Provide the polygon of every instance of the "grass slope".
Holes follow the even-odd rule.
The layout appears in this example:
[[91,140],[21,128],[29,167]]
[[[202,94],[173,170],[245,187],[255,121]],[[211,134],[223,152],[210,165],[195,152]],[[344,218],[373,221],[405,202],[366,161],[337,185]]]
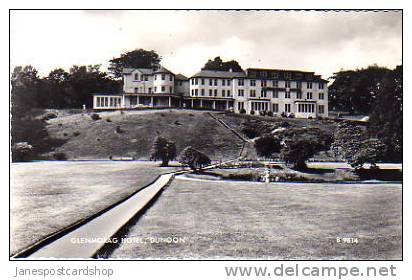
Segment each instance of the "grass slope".
[[[205,112],[182,110],[157,110],[153,111],[100,112],[101,120],[92,120],[89,114],[82,114],[62,115],[48,121],[47,130],[51,138],[64,140],[62,145],[54,150],[54,152],[63,152],[71,159],[87,158],[92,159],[108,158],[110,156],[132,156],[138,159],[148,159],[151,146],[156,135],[164,136],[176,142],[178,153],[189,145],[205,153],[211,158],[217,160],[237,157],[243,143],[232,132],[218,123]],[[47,157],[52,153],[45,153]]]

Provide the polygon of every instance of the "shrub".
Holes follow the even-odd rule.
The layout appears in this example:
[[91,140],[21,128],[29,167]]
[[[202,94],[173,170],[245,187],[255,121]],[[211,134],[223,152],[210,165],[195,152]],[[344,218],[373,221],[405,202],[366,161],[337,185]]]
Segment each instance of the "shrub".
[[75,131],[73,134],[73,136],[77,137],[78,136],[81,134],[79,131]]
[[259,113],[261,116],[265,116],[266,115],[266,111],[259,111]]
[[96,121],[101,119],[100,115],[96,113],[94,113],[90,116],[92,120]]
[[209,157],[197,150],[189,146],[188,146],[180,153],[179,158],[179,163],[180,163],[185,166],[189,166],[191,169],[195,170],[200,169],[207,165],[209,165],[211,161],[210,161]]
[[24,162],[29,161],[32,159],[33,153],[33,146],[29,144],[26,142],[21,142],[14,144],[12,147],[12,158],[13,162]]
[[109,117],[108,119],[107,117],[106,122],[112,122],[112,121]]
[[295,114],[293,113],[291,113],[287,116],[290,118],[295,118]]
[[287,116],[285,112],[282,112],[281,115],[282,118],[286,118]]
[[151,150],[150,159],[155,161],[160,159],[162,162],[161,166],[168,166],[169,161],[174,159],[176,156],[176,147],[174,142],[168,140],[168,139],[158,136],[154,139],[154,141]]
[[254,115],[255,113],[254,109],[253,111],[252,109],[250,112],[250,115]]
[[272,117],[273,117],[273,112],[272,111],[268,111],[267,114],[267,116]]
[[53,158],[56,160],[63,160],[61,161],[67,160],[67,157],[65,153],[61,152],[57,152],[53,154]]
[[254,145],[258,156],[262,156],[268,158],[269,158],[275,153],[281,152],[280,151],[281,147],[280,140],[278,137],[276,137],[271,134],[266,134],[256,139]]
[[125,132],[123,129],[122,130],[120,126],[116,126],[116,130],[115,128],[116,133],[120,134]]
[[280,125],[282,128],[286,128],[291,126],[288,122],[284,121],[282,121]]
[[247,111],[243,108],[239,110],[240,115],[241,114],[245,114],[246,112]]

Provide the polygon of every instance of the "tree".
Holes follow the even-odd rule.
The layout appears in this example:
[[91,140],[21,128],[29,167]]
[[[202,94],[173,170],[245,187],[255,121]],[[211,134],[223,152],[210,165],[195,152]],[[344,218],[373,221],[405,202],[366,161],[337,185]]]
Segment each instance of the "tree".
[[369,138],[366,130],[350,122],[342,122],[337,127],[334,134],[334,141],[331,146],[331,150],[335,153],[334,154],[349,163],[353,168],[357,169],[362,167],[364,163],[370,163],[372,168],[376,167],[376,163],[382,160],[386,152],[387,147],[383,142],[378,139]]
[[254,143],[255,148],[258,156],[269,158],[275,153],[279,153],[281,149],[280,139],[271,134],[264,134],[264,135],[256,139]]
[[15,162],[23,162],[30,161],[32,157],[33,150],[33,146],[29,144],[26,142],[21,142],[14,144],[12,147],[12,161]]
[[232,70],[232,72],[243,72],[243,70],[237,61],[233,60],[224,62],[220,57],[220,56],[214,58],[214,60],[209,59],[206,63],[202,69],[203,70],[223,71],[228,71]]
[[403,140],[403,108],[402,104],[403,100],[403,66],[399,66],[387,74],[383,80],[378,92],[378,96],[375,103],[374,103],[372,112],[370,115],[368,130],[371,135],[381,140],[387,147],[386,153],[384,157],[386,161],[397,162],[402,162]]
[[23,114],[29,109],[33,108],[38,107],[39,99],[39,89],[40,79],[38,75],[38,71],[31,65],[25,66],[17,66],[15,67],[11,76],[11,95],[12,115],[16,116],[16,114]]
[[155,139],[151,150],[150,159],[155,161],[160,159],[162,162],[161,166],[168,166],[169,161],[172,160],[176,157],[176,147],[174,142],[168,140],[168,139],[158,136]]
[[326,133],[315,127],[309,128],[290,128],[286,130],[281,133],[282,139],[282,147],[280,155],[280,158],[288,164],[292,164],[295,169],[306,169],[306,160],[312,157],[319,152],[322,151],[328,150],[332,141],[332,136]]
[[153,50],[149,51],[142,49],[134,49],[136,50],[126,52],[120,55],[120,57],[110,60],[110,64],[108,68],[109,72],[115,77],[118,78],[122,76],[123,68],[147,68],[149,69],[158,67],[162,58]]
[[389,69],[375,65],[372,65],[367,68],[354,70],[340,71],[336,73],[331,77],[334,81],[329,87],[329,106],[332,110],[347,111],[351,113],[362,113],[366,114],[370,112],[372,108],[372,105],[376,99],[384,77],[391,71]]
[[189,166],[191,169],[195,170],[200,169],[207,165],[208,165],[212,162],[211,161],[208,156],[195,149],[190,146],[188,146],[180,153],[179,158],[179,163],[180,163],[185,166]]

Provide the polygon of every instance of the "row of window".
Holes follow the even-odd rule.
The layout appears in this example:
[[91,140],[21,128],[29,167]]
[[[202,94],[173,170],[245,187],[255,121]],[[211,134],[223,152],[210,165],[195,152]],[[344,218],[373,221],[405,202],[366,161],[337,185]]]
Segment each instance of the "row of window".
[[96,107],[100,107],[115,108],[121,107],[121,97],[96,97]]
[[[174,90],[173,86],[165,87],[167,86],[161,86],[159,88],[161,92],[166,92],[166,88],[170,89],[169,90],[168,93],[173,93],[174,91]],[[134,87],[134,93],[146,93],[144,88],[140,88],[136,87],[135,89]],[[148,87],[147,89],[147,93],[159,92],[158,91],[158,87],[155,86],[153,92],[152,87]]]
[[[190,93],[192,97],[193,96],[206,96],[205,93],[205,89],[192,89]],[[222,97],[231,97],[231,92],[232,91],[223,89],[221,92]],[[218,91],[217,89],[211,90],[213,89],[209,89],[208,94],[208,96],[216,96],[218,95]]]
[[[155,74],[154,76],[154,80],[160,79],[158,80],[164,80],[168,79],[169,81],[173,81],[173,75],[167,74],[161,73],[163,74]],[[145,74],[140,75],[137,73],[135,73],[134,76],[134,80],[137,81],[148,81],[148,75],[143,75]]]
[[[263,102],[251,102],[251,110],[258,111],[271,111],[275,113],[279,112],[279,104],[275,103]],[[315,104],[298,104],[298,112],[303,113],[314,113],[315,111]],[[291,104],[284,104],[284,110],[287,114],[291,112]],[[324,105],[318,105],[318,113],[323,114],[324,114],[325,110]],[[246,107],[245,106],[244,102],[238,102],[238,110],[244,109]]]
[[[221,81],[220,85],[223,86],[230,86],[231,84],[231,80],[227,79],[214,79],[196,78],[192,78],[191,81],[191,85],[206,85],[207,81],[209,86],[217,86],[219,85],[218,81]],[[249,86],[253,87],[257,86],[257,82],[261,82],[261,87],[269,87],[271,86],[275,88],[279,88],[279,81],[255,80],[249,80]],[[305,82],[306,84],[306,88],[308,89],[312,89],[315,83],[313,82]],[[238,79],[238,86],[244,86],[245,84],[245,79]],[[291,88],[292,84],[291,81],[285,81],[285,88]],[[320,82],[316,84],[318,84],[318,88],[320,89],[324,89],[325,83]],[[302,88],[302,82],[298,81],[297,81],[295,85],[296,88]]]
[[[268,92],[264,90],[261,90],[260,95],[260,97],[266,98],[269,97]],[[257,97],[256,92],[256,90],[250,90],[249,93],[249,97],[253,97],[251,98]],[[306,99],[313,99],[313,92],[307,92],[305,96]],[[245,92],[243,89],[239,89],[238,92],[238,96],[243,97],[245,96]],[[270,98],[279,98],[279,93],[278,91],[273,91],[272,93],[272,97]],[[297,92],[296,95],[296,99],[303,99],[303,93],[301,92]],[[284,98],[291,98],[291,92],[284,92]],[[318,96],[320,100],[323,100],[325,97],[324,93],[319,93],[319,96]]]

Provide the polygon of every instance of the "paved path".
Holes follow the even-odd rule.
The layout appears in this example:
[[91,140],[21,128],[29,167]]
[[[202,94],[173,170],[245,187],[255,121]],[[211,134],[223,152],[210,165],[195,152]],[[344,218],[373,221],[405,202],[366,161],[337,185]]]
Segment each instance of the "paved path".
[[93,256],[104,244],[104,242],[92,242],[98,239],[103,240],[108,240],[134,216],[146,206],[160,190],[170,183],[175,174],[163,174],[155,182],[140,191],[125,201],[82,226],[68,233],[62,237],[47,245],[41,248],[29,256],[31,258],[88,258]]

